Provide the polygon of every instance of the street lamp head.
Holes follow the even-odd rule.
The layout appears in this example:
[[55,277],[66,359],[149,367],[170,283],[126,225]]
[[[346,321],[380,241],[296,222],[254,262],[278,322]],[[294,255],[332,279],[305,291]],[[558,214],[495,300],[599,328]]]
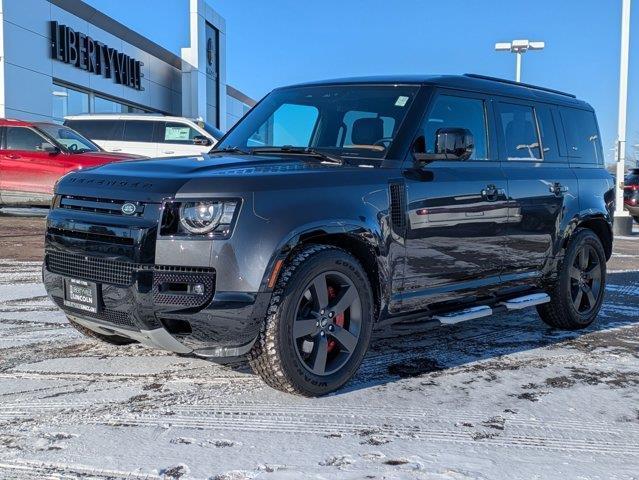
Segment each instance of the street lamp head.
[[545,42],[539,41],[530,41],[526,39],[518,39],[511,42],[499,42],[495,44],[495,51],[508,51],[514,53],[524,53],[529,50],[542,50],[545,46]]
[[516,73],[515,80],[519,83],[521,76],[521,67],[522,55],[529,50],[542,50],[545,46],[545,42],[539,41],[530,41],[526,39],[518,39],[511,42],[497,42],[495,45],[495,51],[505,51],[516,54]]
[[520,39],[518,40],[513,40],[512,43],[512,47],[513,51],[525,51],[529,48],[529,44],[530,44],[529,40]]

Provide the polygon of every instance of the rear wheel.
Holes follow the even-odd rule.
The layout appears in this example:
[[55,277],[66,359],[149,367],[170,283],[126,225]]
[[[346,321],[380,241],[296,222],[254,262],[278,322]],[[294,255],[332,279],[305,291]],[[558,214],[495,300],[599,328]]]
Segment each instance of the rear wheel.
[[249,356],[251,366],[270,386],[287,392],[308,396],[321,396],[342,387],[353,375],[361,363],[369,344],[373,325],[373,299],[368,278],[360,263],[343,249],[324,245],[310,245],[298,251],[283,270],[280,276],[258,339]]
[[76,322],[67,316],[68,321],[73,327],[84,335],[91,338],[96,339],[109,344],[116,345],[127,345],[135,342],[135,341],[125,337],[114,335],[106,335],[98,333]]
[[537,310],[542,320],[549,325],[557,328],[573,330],[587,327],[594,321],[600,309],[604,299],[606,276],[606,257],[600,240],[592,231],[584,229],[576,232],[570,242],[560,269],[557,281],[550,292],[551,302],[538,306]]

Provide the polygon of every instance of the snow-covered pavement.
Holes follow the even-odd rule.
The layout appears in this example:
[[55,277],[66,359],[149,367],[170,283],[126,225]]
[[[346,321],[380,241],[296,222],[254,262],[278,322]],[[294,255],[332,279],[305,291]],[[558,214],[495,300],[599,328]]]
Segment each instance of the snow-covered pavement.
[[584,332],[557,332],[544,327],[533,311],[492,317],[450,327],[405,326],[380,333],[355,380],[339,393],[323,399],[303,399],[277,392],[263,385],[242,361],[222,366],[206,360],[172,355],[138,346],[116,347],[101,345],[78,335],[49,300],[39,282],[39,263],[0,260],[0,478],[126,478],[269,479],[330,478],[413,478],[424,479],[639,478],[639,271],[623,271],[610,274],[607,300],[598,323]]

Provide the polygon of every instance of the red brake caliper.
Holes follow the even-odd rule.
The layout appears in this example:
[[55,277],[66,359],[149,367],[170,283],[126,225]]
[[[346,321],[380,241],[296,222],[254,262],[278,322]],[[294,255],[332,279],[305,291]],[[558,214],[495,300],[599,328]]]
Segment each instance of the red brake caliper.
[[[334,323],[340,327],[344,327],[345,321],[345,315],[343,312],[335,316]],[[328,300],[333,301],[337,297],[337,293],[334,287],[328,285]],[[333,351],[337,346],[337,342],[332,338],[328,340],[327,349],[329,353]]]

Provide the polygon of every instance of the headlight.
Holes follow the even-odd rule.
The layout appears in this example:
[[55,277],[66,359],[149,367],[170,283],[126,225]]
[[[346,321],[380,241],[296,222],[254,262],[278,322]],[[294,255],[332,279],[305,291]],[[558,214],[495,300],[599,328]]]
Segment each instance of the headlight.
[[222,199],[218,200],[193,201],[178,203],[165,203],[161,234],[166,235],[205,235],[216,238],[227,238],[231,233],[233,224],[238,210],[239,200],[231,200]]

